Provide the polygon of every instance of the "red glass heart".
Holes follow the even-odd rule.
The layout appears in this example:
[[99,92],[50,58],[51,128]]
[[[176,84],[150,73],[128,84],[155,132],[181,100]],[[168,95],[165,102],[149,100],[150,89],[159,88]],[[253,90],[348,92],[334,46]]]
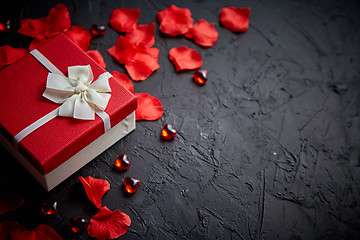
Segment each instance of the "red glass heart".
[[47,202],[43,204],[42,211],[45,215],[56,215],[58,212],[58,202],[54,201],[50,201],[52,202]]
[[129,160],[129,158],[127,154],[121,154],[116,160],[114,164],[117,169],[120,170],[125,170],[129,168],[131,164]]
[[165,140],[170,140],[174,138],[176,135],[177,137],[177,132],[175,128],[171,125],[169,124],[165,124],[161,133],[161,138]]
[[194,72],[193,76],[194,80],[197,84],[202,85],[206,83],[207,81],[207,72],[208,74],[207,70],[198,70]]
[[90,28],[90,32],[93,37],[97,37],[102,36],[106,33],[106,27],[104,26],[98,26],[97,24],[93,24]]
[[74,217],[70,217],[68,221],[68,225],[70,229],[73,233],[77,233],[86,228],[88,223],[86,219],[82,218]]
[[127,177],[126,179],[125,177],[124,184],[126,192],[131,194],[135,192],[136,192],[137,189],[141,181],[137,179],[129,177]]

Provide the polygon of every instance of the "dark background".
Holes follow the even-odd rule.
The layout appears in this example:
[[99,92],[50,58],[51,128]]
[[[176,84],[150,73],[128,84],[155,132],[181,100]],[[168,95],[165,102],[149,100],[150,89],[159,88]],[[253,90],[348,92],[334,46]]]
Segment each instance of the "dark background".
[[[146,0],[121,1],[8,1],[12,6],[1,5],[1,22],[10,17],[13,24],[13,32],[0,34],[0,44],[28,48],[32,38],[16,34],[21,18],[37,18],[47,16],[49,9],[62,2],[67,5],[73,25],[79,25],[88,28],[94,23],[107,26],[106,35],[92,40],[90,48],[99,50],[106,62],[108,71],[127,71],[105,51],[116,43],[119,34],[108,25],[110,12],[119,7],[141,9],[138,24],[148,24],[155,21],[156,13],[166,8],[172,3],[180,7],[189,8],[195,21],[203,18],[214,24],[219,33],[219,40],[213,47],[204,48],[183,37],[167,37],[160,33],[156,22],[155,47],[160,49],[159,63],[161,67],[143,82],[134,82],[135,92],[147,92],[160,99],[164,107],[164,113],[161,119],[152,122],[144,121],[137,122],[137,129],[103,153],[48,194],[1,146],[0,188],[2,193],[19,192],[25,199],[25,205],[18,210],[0,217],[0,221],[16,220],[30,230],[41,224],[49,224],[65,239],[88,239],[87,231],[72,236],[67,227],[68,218],[74,216],[90,219],[98,211],[87,198],[78,177],[90,176],[108,180],[112,188],[103,198],[103,204],[112,210],[119,209],[131,217],[132,223],[128,231],[121,239],[357,239],[360,232],[360,103],[359,99],[360,83],[360,5],[358,1],[303,0],[213,1],[200,0],[196,1],[181,0],[175,1]],[[197,86],[192,79],[193,71],[176,72],[168,57],[169,49],[183,45],[196,49],[205,61],[202,69],[208,69],[209,81],[203,86]],[[251,7],[250,26],[247,32],[235,34],[222,27],[219,21],[220,9],[228,6]],[[52,219],[43,217],[40,210],[42,202],[55,199],[61,204],[58,215]],[[142,180],[139,190],[130,198],[121,191],[123,181],[127,175]],[[133,165],[124,173],[113,170],[113,163],[120,153],[128,153]],[[173,142],[162,142],[159,138],[164,123],[173,124],[180,133]]]

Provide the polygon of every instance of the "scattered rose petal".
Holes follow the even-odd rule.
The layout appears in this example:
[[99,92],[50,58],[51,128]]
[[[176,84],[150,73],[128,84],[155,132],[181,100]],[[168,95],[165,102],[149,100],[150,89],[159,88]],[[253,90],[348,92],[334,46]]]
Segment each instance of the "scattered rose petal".
[[102,56],[99,51],[95,50],[88,50],[86,53],[96,62],[102,67],[105,69],[106,67],[106,65]]
[[135,111],[136,120],[148,120],[150,121],[159,119],[162,115],[163,111],[163,107],[160,101],[155,97],[154,97],[147,93],[134,93],[137,98],[138,107]]
[[143,49],[138,49],[137,53],[135,55],[129,62],[125,63],[125,67],[131,78],[135,81],[142,81],[146,79],[148,77],[156,70],[160,67],[157,60],[153,56],[149,54],[145,51],[140,51]]
[[40,40],[44,38],[50,38],[56,35],[65,31],[70,28],[71,24],[70,16],[67,8],[65,4],[59,4],[50,10],[48,16],[37,19],[22,19],[20,25],[18,32],[20,33]]
[[124,64],[127,62],[128,62],[135,56],[137,49],[129,40],[122,36],[120,36],[117,41],[115,45],[109,49],[108,48],[108,53],[112,56],[120,62],[118,63]]
[[122,64],[125,64],[125,68],[126,68],[131,78],[136,81],[140,81],[144,80],[160,67],[158,60],[159,50],[154,48],[147,48],[143,49],[137,47],[133,44],[127,39],[121,36],[120,36],[116,44],[112,48],[108,49],[108,53],[116,59]]
[[71,29],[64,33],[75,43],[75,44],[79,46],[82,50],[87,51],[90,45],[90,41],[92,38],[90,31],[81,26],[72,26]]
[[185,35],[185,37],[192,39],[198,44],[205,47],[209,47],[213,46],[216,42],[218,38],[219,35],[213,24],[209,23],[204,19],[200,19]]
[[83,185],[85,189],[87,195],[89,199],[93,202],[96,207],[100,209],[101,205],[101,199],[106,192],[110,189],[110,185],[108,181],[105,180],[92,178],[91,176],[84,178],[80,176],[79,178]]
[[162,11],[158,12],[156,17],[157,19],[160,23],[160,31],[164,33],[172,36],[176,36],[185,34],[193,25],[193,20],[191,16],[191,11],[187,8],[179,8],[174,5],[172,5],[166,9]]
[[154,33],[155,23],[150,23],[152,24],[144,25],[138,25],[133,31],[126,33],[125,37],[132,43],[136,46],[142,48],[146,48],[151,47],[154,45],[155,41]]
[[153,57],[156,62],[158,62],[159,55],[159,51],[161,51],[157,48],[146,48],[143,50],[149,54],[149,55]]
[[13,63],[28,53],[29,52],[25,49],[21,48],[14,48],[8,45],[6,45],[1,47],[0,48],[0,69],[8,65]]
[[126,214],[118,210],[113,211],[113,212],[106,207],[102,207],[99,211],[90,221],[88,228],[88,232],[89,236],[94,237],[100,240],[111,239],[117,238],[126,233],[131,223],[130,217]]
[[18,195],[8,195],[6,196],[0,196],[0,216],[8,212],[14,211],[21,207],[24,203],[24,198]]
[[246,7],[247,8],[226,7],[220,10],[220,21],[223,26],[229,30],[233,32],[243,32],[247,30],[249,26],[249,22],[250,8]]
[[119,32],[130,32],[136,28],[137,21],[140,14],[140,9],[132,9],[120,8],[113,11],[112,11],[109,22],[112,28]]
[[36,39],[33,39],[33,40],[30,45],[29,47],[29,51],[33,51],[31,50],[35,49],[49,41],[50,39],[45,38],[40,40]]
[[184,46],[176,48],[172,48],[169,52],[169,56],[170,60],[172,60],[176,68],[177,73],[178,72],[185,69],[189,69],[189,70],[198,68],[203,65],[202,59],[199,53],[198,53],[194,50],[185,46]]
[[134,86],[130,79],[129,78],[126,74],[118,72],[119,71],[114,71],[110,73],[119,83],[131,92],[133,93],[134,91]]
[[55,230],[49,226],[44,224],[39,226],[32,231],[28,231],[20,224],[16,222],[11,221],[7,221],[5,222],[1,222],[0,225],[0,239],[19,240],[40,240],[38,239],[45,240],[62,240],[61,236],[57,234]]

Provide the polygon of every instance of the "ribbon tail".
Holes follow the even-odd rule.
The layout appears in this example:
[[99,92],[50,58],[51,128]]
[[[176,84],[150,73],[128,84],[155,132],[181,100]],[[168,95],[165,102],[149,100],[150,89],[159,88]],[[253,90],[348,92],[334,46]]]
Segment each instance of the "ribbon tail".
[[78,94],[74,94],[76,95],[73,95],[62,104],[59,108],[59,116],[68,117],[73,117],[75,105],[75,102],[78,96]]
[[74,108],[74,113],[73,117],[78,119],[87,120],[94,120],[95,118],[95,112],[94,108],[90,106],[83,95],[84,93],[78,95],[75,101]]

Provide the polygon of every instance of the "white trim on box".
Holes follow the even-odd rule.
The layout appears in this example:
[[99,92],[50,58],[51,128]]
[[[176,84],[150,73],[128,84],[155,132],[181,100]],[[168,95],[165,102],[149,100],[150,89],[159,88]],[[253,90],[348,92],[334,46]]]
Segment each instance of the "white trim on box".
[[34,178],[48,191],[49,191],[55,187],[78,170],[93,159],[129,133],[135,129],[135,112],[133,112],[120,122],[80,151],[62,164],[50,172],[45,175],[40,174],[24,156],[0,133],[0,143],[13,155]]

